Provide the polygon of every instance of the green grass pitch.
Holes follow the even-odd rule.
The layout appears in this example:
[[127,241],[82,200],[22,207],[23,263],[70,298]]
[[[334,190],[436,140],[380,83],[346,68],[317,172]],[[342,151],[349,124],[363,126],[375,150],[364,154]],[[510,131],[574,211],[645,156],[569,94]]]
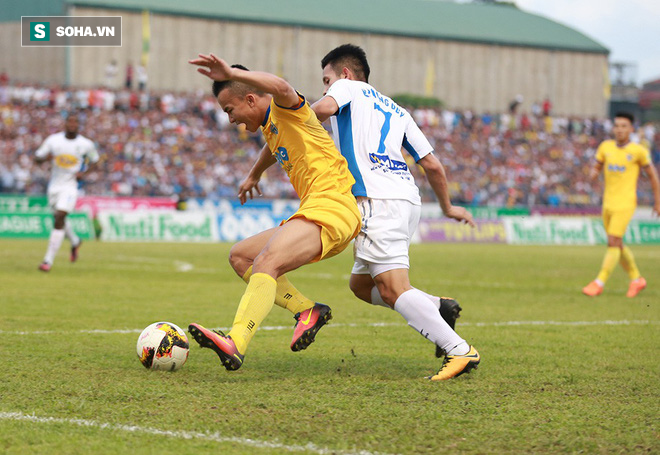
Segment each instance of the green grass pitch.
[[456,330],[479,350],[483,358],[478,370],[449,382],[433,383],[423,378],[440,368],[432,345],[408,327],[396,312],[357,301],[348,290],[351,252],[291,273],[291,280],[309,297],[332,306],[334,318],[308,350],[296,354],[288,350],[294,321],[290,312],[275,306],[250,345],[244,366],[237,372],[226,372],[212,351],[199,349],[193,341],[187,364],[175,373],[146,371],[137,360],[135,345],[139,331],[154,321],[167,320],[185,328],[192,321],[211,327],[229,327],[245,285],[227,265],[227,244],[121,244],[85,242],[78,263],[69,264],[66,242],[49,274],[36,271],[47,242],[2,240],[0,266],[0,453],[97,454],[205,453],[240,454],[386,454],[655,453],[659,453],[660,372],[658,350],[660,343],[660,246],[632,247],[649,287],[634,299],[626,299],[627,278],[620,267],[615,271],[603,295],[592,300],[580,294],[581,287],[594,278],[601,262],[605,247],[550,247],[436,244],[412,247],[412,284],[434,294],[455,297],[464,308]]

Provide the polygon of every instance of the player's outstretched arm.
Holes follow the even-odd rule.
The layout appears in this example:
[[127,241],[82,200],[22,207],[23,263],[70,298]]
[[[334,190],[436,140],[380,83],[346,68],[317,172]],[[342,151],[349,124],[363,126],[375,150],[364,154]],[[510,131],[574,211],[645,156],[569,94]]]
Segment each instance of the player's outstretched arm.
[[337,112],[339,108],[338,104],[334,98],[330,96],[325,96],[310,106],[315,113],[320,122],[323,122],[333,115]]
[[596,161],[596,162],[590,173],[590,177],[592,180],[596,180],[602,171],[603,165],[600,161]]
[[248,198],[253,200],[253,190],[261,197],[262,193],[258,185],[263,172],[276,162],[267,144],[264,145],[260,154],[257,160],[252,167],[248,175],[244,180],[239,187],[238,196],[241,205],[245,204]]
[[643,167],[644,171],[648,175],[651,182],[652,188],[654,195],[654,203],[653,210],[656,215],[660,216],[660,179],[656,170],[652,163],[647,165]]
[[454,219],[460,222],[467,223],[474,228],[475,224],[472,216],[465,208],[452,205],[449,196],[446,174],[442,165],[435,155],[430,153],[418,161],[425,171],[428,180],[439,202],[443,212],[448,217]]
[[265,92],[272,94],[275,101],[278,105],[286,108],[297,106],[300,102],[298,94],[295,90],[288,82],[281,78],[270,73],[257,71],[247,71],[237,68],[232,68],[227,62],[211,53],[210,55],[199,54],[197,59],[190,60],[189,63],[199,67],[197,71],[213,80],[218,81],[232,80],[245,83]]
[[39,164],[52,159],[52,155],[50,143],[49,139],[46,139],[42,145],[35,151],[34,161]]

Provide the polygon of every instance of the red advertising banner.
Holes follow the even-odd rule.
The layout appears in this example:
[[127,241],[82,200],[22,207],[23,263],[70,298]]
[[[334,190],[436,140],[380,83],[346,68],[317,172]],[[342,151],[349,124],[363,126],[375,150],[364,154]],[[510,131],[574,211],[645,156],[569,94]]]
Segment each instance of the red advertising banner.
[[85,211],[95,217],[99,211],[104,211],[108,210],[115,211],[158,210],[176,209],[176,200],[170,198],[156,197],[117,197],[95,196],[84,196],[77,200],[76,211]]

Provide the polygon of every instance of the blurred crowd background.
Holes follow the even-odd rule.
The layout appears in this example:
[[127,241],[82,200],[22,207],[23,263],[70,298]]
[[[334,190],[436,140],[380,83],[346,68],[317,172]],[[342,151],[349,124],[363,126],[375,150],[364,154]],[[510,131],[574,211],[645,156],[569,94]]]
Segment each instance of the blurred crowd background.
[[[123,89],[52,87],[10,84],[0,80],[0,193],[44,194],[50,173],[47,165],[36,165],[33,160],[34,152],[48,135],[63,130],[64,118],[71,110],[81,117],[81,133],[97,143],[101,156],[97,170],[89,175],[81,189],[88,195],[199,197],[215,199],[236,197],[238,187],[259,154],[263,142],[260,133],[250,133],[230,123],[210,93],[178,93]],[[447,171],[453,203],[478,206],[536,206],[540,205],[582,207],[598,205],[601,199],[602,181],[590,181],[588,175],[599,143],[611,136],[612,122],[607,119],[570,117],[552,112],[551,100],[538,100],[526,105],[522,102],[503,107],[502,112],[475,112],[469,109],[408,109],[429,139]],[[261,187],[266,198],[296,198],[286,174],[274,165],[263,178]],[[660,131],[656,124],[638,125],[634,139],[649,148],[656,167],[660,162]],[[434,194],[413,160],[409,161],[425,202],[434,201]],[[640,205],[652,203],[652,193],[648,179],[641,178],[638,192]]]

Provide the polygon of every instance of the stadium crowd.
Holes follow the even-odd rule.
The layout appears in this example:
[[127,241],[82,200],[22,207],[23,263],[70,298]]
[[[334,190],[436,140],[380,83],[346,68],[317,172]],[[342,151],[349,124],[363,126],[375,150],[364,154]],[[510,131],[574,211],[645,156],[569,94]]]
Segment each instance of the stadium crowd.
[[[0,84],[0,193],[45,194],[49,173],[47,166],[36,165],[33,160],[34,152],[48,135],[63,130],[64,115],[73,110],[81,114],[81,133],[97,143],[102,157],[96,171],[90,173],[82,188],[87,195],[208,197],[212,198],[235,197],[239,185],[259,153],[262,144],[261,133],[253,134],[229,124],[227,117],[208,93],[181,93],[35,86]],[[456,204],[507,206],[594,206],[600,203],[602,182],[590,182],[588,176],[598,144],[611,135],[611,120],[546,115],[535,102],[529,112],[475,113],[470,110],[418,109],[410,111],[433,145],[448,174],[452,199]],[[296,198],[285,174],[274,166],[265,175],[261,186],[265,196],[272,198]],[[636,139],[651,149],[654,165],[660,164],[660,131],[652,125],[644,125],[637,130]],[[639,204],[650,204],[652,193],[648,179],[640,179]],[[413,164],[424,201],[435,200],[432,191]]]

